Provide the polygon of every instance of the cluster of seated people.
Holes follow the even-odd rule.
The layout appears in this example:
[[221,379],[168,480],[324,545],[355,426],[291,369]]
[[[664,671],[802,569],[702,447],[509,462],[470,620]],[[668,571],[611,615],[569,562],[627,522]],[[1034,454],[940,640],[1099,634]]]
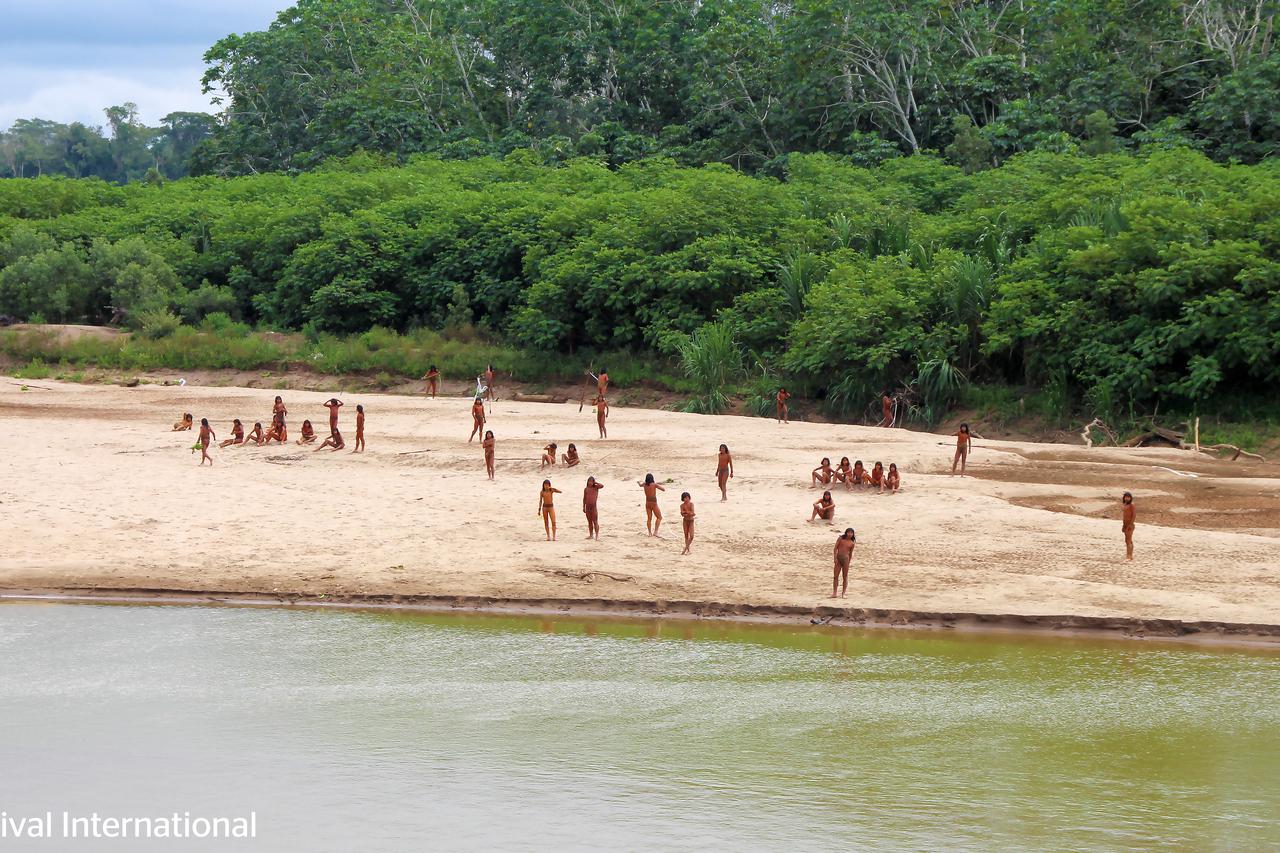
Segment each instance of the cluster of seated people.
[[[842,457],[839,465],[833,467],[829,458],[824,457],[819,466],[811,472],[812,488],[842,486],[848,491],[859,489],[874,489],[879,493],[896,493],[901,487],[901,479],[896,463],[890,463],[887,471],[878,460],[869,471],[861,460],[851,463],[848,457]],[[821,499],[813,504],[813,509],[809,521],[823,520],[829,523],[835,518],[835,504],[830,488],[823,492]]]

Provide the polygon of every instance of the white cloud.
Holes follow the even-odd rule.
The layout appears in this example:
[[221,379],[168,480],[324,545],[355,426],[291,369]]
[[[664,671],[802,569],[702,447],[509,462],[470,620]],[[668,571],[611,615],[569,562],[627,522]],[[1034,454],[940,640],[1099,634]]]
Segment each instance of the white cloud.
[[0,97],[0,129],[8,129],[16,119],[38,117],[63,122],[80,121],[91,126],[105,125],[104,108],[129,101],[138,105],[140,120],[153,126],[164,115],[174,111],[213,111],[208,95],[201,94],[200,78],[204,68],[197,66],[156,72],[151,69],[122,69],[123,74],[111,69],[79,69],[72,71],[57,71],[0,65],[0,78],[19,85],[6,85]]
[[204,51],[225,34],[265,28],[290,0],[226,0],[212,5],[203,0],[168,0],[159,6],[152,0],[44,0],[6,8],[0,23],[0,130],[7,129],[16,119],[37,117],[63,122],[80,121],[93,126],[105,124],[103,108],[128,101],[138,104],[141,119],[151,125],[173,110],[212,111],[209,96],[200,93]]

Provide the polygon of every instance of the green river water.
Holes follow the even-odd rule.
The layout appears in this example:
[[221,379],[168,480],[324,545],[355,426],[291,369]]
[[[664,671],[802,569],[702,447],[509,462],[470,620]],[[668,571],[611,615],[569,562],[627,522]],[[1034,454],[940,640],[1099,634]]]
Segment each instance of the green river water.
[[0,809],[11,815],[55,813],[257,815],[255,840],[95,842],[0,838],[0,850],[270,850],[293,851],[504,850],[1280,850],[1280,653],[1138,642],[744,626],[730,624],[238,608],[0,603]]

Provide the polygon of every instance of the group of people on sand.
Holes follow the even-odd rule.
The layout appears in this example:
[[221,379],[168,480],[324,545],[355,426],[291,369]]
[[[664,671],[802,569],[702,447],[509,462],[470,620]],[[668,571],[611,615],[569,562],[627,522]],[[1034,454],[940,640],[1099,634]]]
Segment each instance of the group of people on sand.
[[[232,446],[267,446],[273,441],[279,444],[288,444],[288,434],[286,422],[288,411],[281,396],[277,395],[274,400],[270,427],[264,430],[261,420],[255,423],[253,429],[247,436],[241,419],[233,418],[231,437],[218,443],[220,448]],[[345,449],[345,442],[338,427],[338,411],[345,404],[334,396],[322,404],[329,410],[330,435],[315,450],[330,448],[334,451]],[[214,462],[207,452],[217,437],[207,418],[202,418],[199,435],[191,451],[201,450],[201,464]],[[365,414],[362,403],[356,406],[355,446],[351,452],[362,452],[365,448],[364,428]],[[314,444],[318,436],[310,420],[303,421],[297,445]],[[184,413],[182,419],[174,424],[173,431],[192,430],[194,419],[190,413]]]
[[829,457],[823,457],[819,465],[811,473],[811,484],[813,488],[842,484],[847,492],[855,489],[874,488],[879,494],[884,492],[895,493],[901,488],[901,477],[896,463],[890,463],[887,471],[879,460],[868,471],[861,459],[851,464],[848,456],[843,456],[838,466],[833,468]]

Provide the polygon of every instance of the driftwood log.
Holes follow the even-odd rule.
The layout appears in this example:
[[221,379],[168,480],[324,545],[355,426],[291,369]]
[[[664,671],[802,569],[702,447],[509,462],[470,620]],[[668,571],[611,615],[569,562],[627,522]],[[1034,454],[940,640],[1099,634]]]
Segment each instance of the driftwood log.
[[1081,432],[1081,436],[1087,448],[1093,448],[1092,430],[1097,429],[1104,433],[1113,445],[1118,445],[1119,443],[1115,434],[1101,419],[1096,418],[1088,424],[1083,427]]
[[619,575],[601,571],[585,571],[581,572],[561,569],[543,569],[539,568],[533,570],[546,575],[560,576],[592,583],[598,576],[621,582],[635,582],[635,577],[628,575]]
[[1211,445],[1199,445],[1193,440],[1188,442],[1186,433],[1152,425],[1148,430],[1129,439],[1120,446],[1127,447],[1142,447],[1154,444],[1161,444],[1184,450],[1201,453],[1220,459],[1225,451],[1231,453],[1230,461],[1236,461],[1242,456],[1264,462],[1266,461],[1262,455],[1244,450],[1235,445],[1227,443],[1219,443]]

